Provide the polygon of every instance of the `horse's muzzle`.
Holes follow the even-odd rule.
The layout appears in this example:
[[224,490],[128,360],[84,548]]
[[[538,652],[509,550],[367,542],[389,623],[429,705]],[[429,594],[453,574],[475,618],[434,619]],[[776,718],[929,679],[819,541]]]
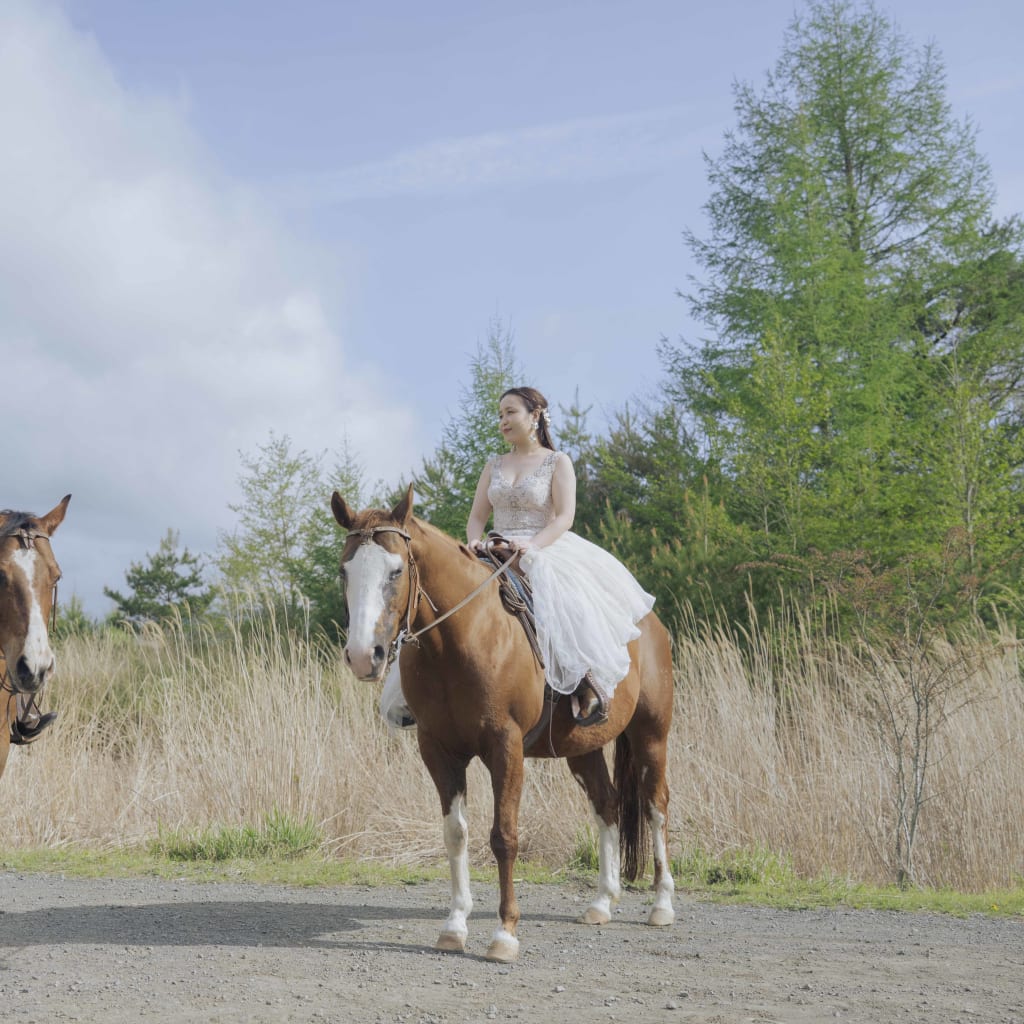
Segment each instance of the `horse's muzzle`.
[[51,655],[49,662],[42,668],[31,666],[27,658],[23,655],[17,659],[13,676],[14,688],[19,692],[30,694],[35,693],[42,689],[45,684],[52,675],[55,668],[55,658]]
[[387,653],[385,648],[379,644],[368,650],[353,651],[350,647],[346,646],[344,653],[346,663],[355,675],[362,681],[381,681],[386,668]]

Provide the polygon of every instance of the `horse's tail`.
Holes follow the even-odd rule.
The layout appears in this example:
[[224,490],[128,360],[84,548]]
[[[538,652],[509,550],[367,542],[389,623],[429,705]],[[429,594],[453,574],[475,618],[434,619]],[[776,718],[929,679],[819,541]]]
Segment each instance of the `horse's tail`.
[[646,870],[649,844],[649,825],[646,810],[643,806],[639,774],[631,743],[626,733],[621,733],[616,740],[614,766],[614,779],[618,797],[618,809],[621,865],[623,877],[628,881],[634,881]]

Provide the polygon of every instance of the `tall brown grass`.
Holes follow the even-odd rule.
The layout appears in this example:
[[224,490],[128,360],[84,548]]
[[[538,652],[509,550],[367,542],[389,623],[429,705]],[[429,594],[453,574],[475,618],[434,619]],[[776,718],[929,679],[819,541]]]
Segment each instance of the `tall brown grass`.
[[[63,640],[48,701],[61,712],[57,725],[32,747],[14,749],[1,785],[7,793],[0,845],[14,847],[75,845],[104,848],[144,844],[164,829],[185,830],[258,823],[272,812],[318,823],[328,851],[341,856],[420,864],[444,858],[438,803],[412,734],[391,735],[377,716],[377,688],[356,681],[342,665],[336,648],[280,629],[272,621],[264,628],[192,633],[179,624],[136,636],[109,631]],[[771,851],[789,860],[798,875],[887,883],[895,879],[896,773],[902,754],[888,709],[905,707],[901,674],[884,672],[886,651],[864,652],[806,621],[770,624],[744,632],[725,626],[688,632],[676,641],[677,691],[670,754],[672,856],[697,848],[715,857],[742,850]],[[934,717],[915,855],[917,881],[969,891],[1014,885],[1024,876],[1024,698],[1013,632],[1006,625],[994,635],[979,629],[953,643],[932,645],[927,657],[946,666],[943,714]],[[556,866],[569,863],[590,820],[586,802],[561,761],[529,763],[520,821],[522,857]],[[471,855],[477,864],[488,864],[491,797],[487,772],[475,762],[470,774]]]

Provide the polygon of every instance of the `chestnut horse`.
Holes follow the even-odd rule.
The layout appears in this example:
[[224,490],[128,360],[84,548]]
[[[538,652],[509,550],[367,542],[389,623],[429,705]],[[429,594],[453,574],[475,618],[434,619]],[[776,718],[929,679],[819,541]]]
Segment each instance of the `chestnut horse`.
[[[517,925],[520,915],[513,882],[525,757],[563,757],[589,798],[599,829],[599,892],[581,922],[604,925],[620,895],[620,854],[624,875],[632,881],[645,866],[644,832],[653,836],[655,902],[647,923],[664,927],[674,920],[672,877],[667,854],[667,741],[673,705],[672,658],[668,633],[653,611],[640,622],[641,636],[629,644],[631,667],[610,701],[608,722],[583,728],[573,722],[567,698],[558,702],[536,737],[531,734],[543,716],[544,678],[520,622],[502,608],[498,585],[468,548],[412,514],[412,486],[394,509],[354,512],[336,491],[331,498],[335,518],[348,532],[340,564],[350,616],[344,658],[359,679],[381,682],[399,648],[402,689],[416,721],[421,756],[439,793],[452,887],[450,911],[435,948],[452,952],[465,952],[471,907],[465,809],[467,765],[479,756],[491,775],[494,807],[490,844],[498,866],[500,890],[499,923],[487,951],[487,959],[507,963],[518,956]],[[611,782],[602,747],[615,740],[615,786]]]
[[39,693],[54,672],[55,658],[50,647],[47,626],[53,605],[56,584],[61,574],[50,545],[50,538],[63,520],[71,496],[67,494],[56,507],[42,517],[20,512],[0,511],[0,712],[0,776],[4,771],[9,753],[12,725],[17,715],[17,694],[33,696]]

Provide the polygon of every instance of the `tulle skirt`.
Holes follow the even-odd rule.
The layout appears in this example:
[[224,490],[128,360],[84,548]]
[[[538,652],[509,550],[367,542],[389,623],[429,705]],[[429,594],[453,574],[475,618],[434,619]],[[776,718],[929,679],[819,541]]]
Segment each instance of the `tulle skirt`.
[[654,607],[654,597],[645,592],[626,567],[611,554],[570,531],[548,546],[528,552],[520,562],[532,586],[539,645],[544,660],[548,684],[559,693],[571,694],[588,670],[602,698],[610,699],[618,682],[628,673],[630,662],[626,645],[641,634],[636,624]]

